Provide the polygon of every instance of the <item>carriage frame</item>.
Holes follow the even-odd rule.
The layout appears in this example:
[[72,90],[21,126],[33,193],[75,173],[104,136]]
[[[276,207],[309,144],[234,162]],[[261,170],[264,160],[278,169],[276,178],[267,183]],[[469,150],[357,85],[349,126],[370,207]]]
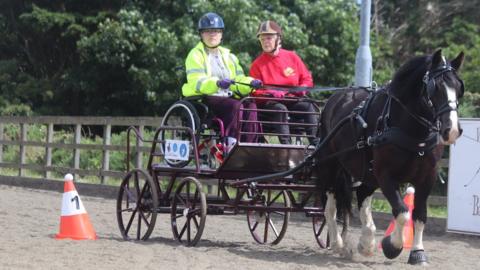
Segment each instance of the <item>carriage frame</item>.
[[[184,245],[195,246],[201,238],[206,222],[207,215],[231,215],[246,214],[248,228],[254,240],[260,244],[278,244],[285,235],[291,213],[302,213],[308,218],[312,218],[314,237],[320,248],[329,248],[330,243],[324,213],[323,198],[318,194],[315,179],[311,169],[314,161],[313,156],[329,139],[331,134],[315,145],[306,144],[308,135],[297,132],[307,123],[287,123],[298,131],[290,135],[296,138],[293,144],[282,144],[270,143],[266,140],[262,143],[248,143],[240,140],[246,132],[241,131],[238,137],[238,142],[228,154],[224,152],[225,159],[211,165],[221,145],[225,148],[223,123],[209,113],[207,108],[196,99],[182,99],[173,104],[164,116],[161,126],[156,130],[152,140],[145,140],[134,127],[129,127],[127,134],[127,173],[121,184],[117,199],[117,220],[122,237],[126,240],[147,240],[153,231],[158,213],[170,213],[171,226],[174,238]],[[146,169],[137,168],[129,169],[130,152],[130,138],[132,133],[140,140],[152,143]],[[166,144],[169,137],[189,140],[191,152],[187,160],[178,160],[166,158]],[[184,111],[185,115],[177,115],[177,119],[186,117],[187,121],[179,124],[172,120],[173,125],[167,122],[176,109]],[[343,226],[342,235],[346,234],[349,221],[349,213],[339,213],[339,223]],[[288,98],[287,103],[305,99],[316,106],[316,114],[320,115],[319,101],[307,98]],[[216,194],[205,194],[204,184],[213,184],[218,187]],[[269,130],[261,130],[255,135],[273,138],[280,135]],[[245,97],[241,103],[257,101],[254,99],[278,100],[274,98]],[[261,126],[276,125],[286,123],[256,120]],[[215,147],[216,152],[207,148],[203,155],[199,149],[202,144]],[[257,108],[258,113],[286,113]],[[238,117],[238,127],[248,124],[248,120]],[[358,115],[352,114],[342,125],[353,119],[358,119]],[[309,112],[286,111],[290,114],[304,114]],[[248,112],[248,109],[241,107],[238,114]],[[159,157],[164,162],[155,162]],[[199,114],[198,110],[203,110],[203,114]]]

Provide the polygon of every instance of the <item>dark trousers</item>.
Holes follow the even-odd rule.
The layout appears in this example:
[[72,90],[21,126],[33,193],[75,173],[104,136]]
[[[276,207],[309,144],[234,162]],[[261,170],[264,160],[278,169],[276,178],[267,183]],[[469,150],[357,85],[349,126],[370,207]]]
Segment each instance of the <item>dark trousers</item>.
[[[296,114],[292,113],[289,115],[287,111],[316,112],[314,105],[310,102],[305,101],[282,103],[274,101],[269,101],[261,108],[280,111],[275,113],[265,112],[259,116],[261,121],[268,121],[284,123],[300,123],[313,124],[317,125],[318,121],[318,115],[314,114]],[[302,127],[302,126],[289,126],[288,124],[266,124],[267,127],[271,129],[276,133],[288,135],[290,134],[290,129],[297,130],[297,127]],[[304,129],[307,135],[316,136],[317,129],[316,126],[309,126],[307,127],[303,126]],[[279,136],[280,143],[285,144],[290,144],[291,140],[290,136]],[[309,138],[309,142],[314,143],[316,142],[315,138]]]
[[[240,115],[239,110],[244,107],[250,109],[256,110],[256,104],[253,102],[241,103],[240,100],[227,97],[209,96],[205,98],[205,103],[208,105],[209,109],[213,111],[214,115],[222,120],[225,128],[225,136],[239,138],[239,127],[244,131],[254,133],[259,132],[259,128],[257,123],[249,123],[245,124],[240,127],[238,116]],[[256,111],[244,111],[242,115],[240,116],[242,120],[247,119],[250,121],[257,121],[257,116]],[[255,134],[248,134],[241,137],[240,141],[251,142],[255,142],[257,135]]]

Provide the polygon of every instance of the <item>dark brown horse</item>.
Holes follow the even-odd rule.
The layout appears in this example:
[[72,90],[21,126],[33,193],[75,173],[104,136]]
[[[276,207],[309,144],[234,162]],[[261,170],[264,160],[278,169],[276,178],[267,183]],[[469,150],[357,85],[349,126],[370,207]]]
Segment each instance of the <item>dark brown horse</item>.
[[[323,110],[321,118],[321,136],[325,137],[332,132],[336,132],[321,148],[316,157],[318,164],[315,169],[318,176],[320,189],[326,193],[326,216],[332,248],[341,250],[344,246],[335,222],[338,207],[349,207],[347,198],[353,194],[345,194],[345,184],[351,184],[339,177],[344,171],[354,179],[362,183],[356,190],[360,217],[362,224],[362,232],[358,246],[359,253],[366,256],[372,255],[376,247],[374,235],[376,230],[371,213],[371,199],[374,191],[379,187],[390,204],[397,225],[393,233],[382,240],[383,251],[386,257],[393,259],[401,253],[404,241],[402,231],[409,218],[407,206],[403,202],[399,189],[402,183],[410,183],[416,190],[413,210],[414,232],[414,241],[409,260],[410,264],[423,264],[427,262],[422,240],[423,231],[427,220],[427,198],[436,179],[436,166],[443,152],[444,145],[452,144],[461,134],[457,112],[458,99],[463,95],[463,83],[457,73],[465,56],[461,52],[453,61],[447,61],[439,50],[432,55],[413,58],[401,67],[387,87],[378,91],[370,91],[361,88],[348,90],[334,94],[328,101]],[[345,125],[335,128],[346,117],[352,118]]]

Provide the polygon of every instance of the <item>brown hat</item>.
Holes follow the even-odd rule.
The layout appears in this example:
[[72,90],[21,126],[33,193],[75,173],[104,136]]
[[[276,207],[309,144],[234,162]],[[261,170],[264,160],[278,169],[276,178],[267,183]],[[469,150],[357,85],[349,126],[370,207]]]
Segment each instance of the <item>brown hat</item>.
[[257,33],[257,37],[262,34],[277,34],[281,36],[282,36],[282,29],[276,22],[269,20],[266,21],[262,22],[259,26]]

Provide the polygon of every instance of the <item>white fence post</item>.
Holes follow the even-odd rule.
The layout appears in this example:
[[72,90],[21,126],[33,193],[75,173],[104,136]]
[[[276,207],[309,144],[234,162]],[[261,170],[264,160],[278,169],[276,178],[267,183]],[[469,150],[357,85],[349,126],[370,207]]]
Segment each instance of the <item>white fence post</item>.
[[[82,125],[80,124],[76,124],[75,126],[74,145],[75,143],[74,150],[74,168],[75,170],[79,170],[80,168],[80,150],[78,147],[78,146],[81,142],[81,131]],[[74,179],[77,181],[79,179],[79,175],[76,173],[74,173]]]
[[[101,174],[101,184],[105,184],[106,180],[107,180],[107,176],[104,175],[104,172],[109,170],[110,152],[108,149],[104,148],[103,153],[102,171]],[[106,146],[110,146],[111,144],[111,124],[108,124],[104,126],[103,139],[103,145]]]
[[45,148],[45,172],[44,174],[45,178],[49,179],[51,176],[51,172],[49,171],[49,167],[52,166],[52,147],[49,146],[49,144],[53,142],[53,134],[54,130],[53,127],[53,123],[48,123],[47,126],[46,142],[47,144]]
[[[0,141],[4,139],[4,124],[2,123],[0,123]],[[3,162],[3,145],[4,144],[0,143],[0,162]]]
[[25,172],[25,171],[22,167],[25,163],[26,165],[26,147],[23,143],[27,141],[27,124],[25,123],[20,123],[20,141],[21,143],[19,149],[19,158],[20,160],[19,176],[24,176]]

